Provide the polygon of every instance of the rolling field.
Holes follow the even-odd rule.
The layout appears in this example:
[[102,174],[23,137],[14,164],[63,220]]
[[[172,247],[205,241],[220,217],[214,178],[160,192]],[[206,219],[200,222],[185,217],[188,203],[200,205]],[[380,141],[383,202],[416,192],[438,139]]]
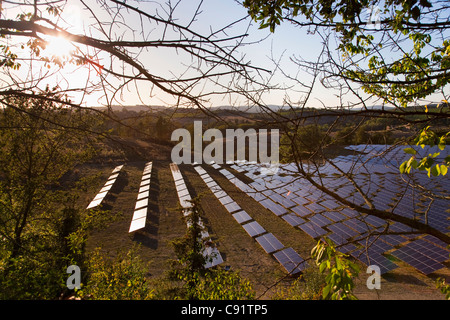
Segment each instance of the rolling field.
[[[149,275],[153,278],[161,277],[168,268],[168,260],[175,257],[169,242],[186,232],[186,225],[182,218],[174,182],[169,166],[170,161],[164,159],[154,160],[150,186],[147,218],[145,228],[132,233],[128,232],[133,213],[143,169],[146,162],[152,159],[116,163],[92,164],[79,169],[85,175],[101,174],[98,179],[99,190],[115,165],[124,164],[121,174],[104,203],[104,208],[109,210],[117,217],[105,227],[93,231],[89,238],[88,249],[101,246],[104,251],[113,255],[120,249],[129,250],[135,243],[140,244],[140,254],[143,259],[150,262]],[[259,298],[270,299],[276,291],[292,282],[295,276],[287,276],[287,272],[273,256],[266,253],[254,238],[250,237],[214,195],[191,165],[179,165],[191,197],[201,196],[201,203],[206,216],[202,218],[224,261],[219,267],[228,266],[234,270],[240,270],[241,274],[252,282]],[[396,269],[383,274],[380,290],[369,290],[366,286],[366,266],[362,264],[355,292],[360,299],[443,299],[443,295],[435,288],[434,279],[440,276],[449,277],[448,261],[444,263],[446,267],[426,276],[407,264],[399,260]],[[291,247],[304,259],[308,259],[316,241],[299,228],[295,228],[240,190],[220,173],[208,165],[202,166],[233,200],[266,230],[274,235],[286,248]],[[98,190],[94,190],[79,200],[87,205]]]

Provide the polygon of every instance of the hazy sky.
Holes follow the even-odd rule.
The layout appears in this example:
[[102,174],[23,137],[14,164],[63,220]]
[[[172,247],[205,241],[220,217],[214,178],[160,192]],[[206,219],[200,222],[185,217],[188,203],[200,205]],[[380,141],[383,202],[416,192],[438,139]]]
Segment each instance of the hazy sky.
[[[309,85],[312,78],[304,69],[300,69],[293,61],[292,57],[301,57],[310,61],[316,61],[322,49],[322,39],[316,34],[308,34],[307,30],[294,27],[288,23],[284,23],[276,29],[275,34],[270,34],[269,29],[259,30],[257,25],[248,18],[217,36],[226,37],[248,33],[244,40],[247,44],[239,47],[234,53],[235,57],[240,58],[254,66],[270,70],[271,73],[254,74],[258,79],[289,90],[271,90],[262,96],[264,104],[282,105],[287,97],[294,106],[305,98],[307,89],[303,84]],[[99,91],[87,90],[84,95],[77,94],[73,101],[91,105],[100,105],[106,103],[105,96],[114,104],[132,105],[139,104],[162,105],[168,103],[173,103],[174,99],[151,87],[147,82],[128,83],[117,94],[113,95],[113,90]],[[189,26],[192,30],[206,36],[247,15],[247,11],[236,0],[206,0],[202,2],[201,12]],[[39,82],[40,86],[58,84],[62,87],[79,88],[87,87],[102,80],[104,84],[118,87],[123,83],[104,73],[93,65],[77,67],[72,65],[68,65],[61,69],[53,67],[44,70],[49,77]],[[187,76],[196,74],[189,67],[195,64],[190,57],[172,49],[153,48],[140,54],[140,60],[150,72],[158,76],[174,79],[181,75]],[[143,36],[150,40],[159,40],[164,33],[167,38],[179,36],[160,24],[142,23],[137,15],[121,11],[126,25],[118,26],[111,30],[112,34],[128,39],[141,40]],[[172,15],[175,22],[181,25],[189,24],[200,1],[191,0],[173,1],[130,1],[126,3],[135,4],[151,13],[166,16],[167,2],[177,5]],[[88,26],[95,22],[91,13],[82,6],[78,0],[69,0],[63,12],[62,18],[67,22],[68,31],[95,36],[97,32]],[[329,89],[325,89],[317,80],[307,105],[311,107],[345,105],[347,100],[354,101],[354,97],[348,93],[341,94]],[[218,106],[231,104],[246,105],[244,97],[215,94],[206,96],[211,105]],[[120,73],[121,64],[116,61],[112,63],[109,54],[97,53],[90,49],[88,53],[95,56],[96,62],[100,65],[111,66]],[[27,66],[25,62],[17,76],[22,79],[35,79],[37,74],[42,75],[42,70],[31,65]],[[210,83],[201,84],[194,90],[207,92],[222,91],[229,80],[225,77],[217,80],[221,83],[216,88]],[[17,13],[31,11],[30,6],[8,7],[3,14],[12,19],[16,18]],[[100,20],[107,21],[110,17],[104,8],[99,8],[95,1],[87,1]],[[64,53],[64,43],[56,43],[54,51],[58,54]],[[65,25],[65,21],[59,21],[59,25]],[[274,61],[280,62],[277,69]],[[108,30],[108,24],[101,26]],[[100,80],[100,74],[106,78]]]

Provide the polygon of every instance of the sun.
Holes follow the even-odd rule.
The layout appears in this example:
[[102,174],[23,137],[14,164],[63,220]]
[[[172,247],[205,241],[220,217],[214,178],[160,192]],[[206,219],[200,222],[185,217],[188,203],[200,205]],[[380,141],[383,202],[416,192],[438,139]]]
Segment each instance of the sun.
[[71,56],[76,50],[75,46],[67,39],[63,37],[49,37],[46,39],[46,43],[47,43],[43,52],[44,55],[52,57],[67,58]]

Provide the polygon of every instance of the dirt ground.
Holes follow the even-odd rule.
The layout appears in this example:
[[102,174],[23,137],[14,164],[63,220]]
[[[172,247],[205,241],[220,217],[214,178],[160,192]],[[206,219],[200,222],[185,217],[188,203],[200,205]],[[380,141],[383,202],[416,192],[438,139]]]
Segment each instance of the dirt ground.
[[[124,164],[121,176],[107,198],[104,206],[119,217],[102,229],[92,231],[88,243],[88,251],[99,246],[113,256],[120,249],[128,250],[135,244],[140,244],[140,254],[143,259],[150,262],[149,275],[154,278],[162,277],[168,266],[168,260],[174,258],[174,253],[170,245],[170,241],[183,235],[187,228],[181,217],[181,213],[177,210],[178,198],[166,155],[161,154],[164,150],[159,154],[140,155],[130,159],[87,164],[78,169],[82,176],[98,174],[98,190],[102,187],[115,165]],[[286,272],[278,262],[264,251],[255,240],[250,237],[214,196],[191,165],[179,165],[192,196],[201,195],[201,201],[205,214],[204,221],[224,260],[223,266],[229,266],[234,270],[240,270],[241,275],[251,281],[256,291],[256,296],[261,299],[271,299],[276,291],[292,282],[292,278],[286,278]],[[423,300],[440,300],[445,298],[435,287],[435,278],[444,276],[450,282],[450,272],[448,268],[439,271],[429,276],[424,275],[404,263],[398,268],[382,276],[380,290],[369,290],[366,285],[367,278],[366,267],[362,265],[355,292],[358,298],[364,300]],[[236,202],[268,231],[273,233],[286,247],[292,247],[304,258],[309,257],[312,249],[316,242],[300,229],[292,227],[238,189],[219,173],[207,166],[203,166],[213,178]],[[133,233],[128,233],[144,165],[148,161],[153,161],[149,206],[146,227]],[[80,201],[87,205],[95,194],[96,190],[90,190]]]

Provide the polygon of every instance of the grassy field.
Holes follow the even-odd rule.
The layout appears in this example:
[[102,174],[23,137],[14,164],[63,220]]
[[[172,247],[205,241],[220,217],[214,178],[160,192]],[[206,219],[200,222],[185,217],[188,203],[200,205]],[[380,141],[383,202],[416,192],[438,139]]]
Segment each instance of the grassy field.
[[[88,250],[100,246],[104,252],[114,256],[120,249],[128,250],[135,244],[140,244],[140,254],[143,259],[150,262],[149,276],[156,279],[163,276],[168,267],[168,261],[175,257],[170,241],[183,235],[187,227],[178,208],[178,199],[167,156],[162,148],[159,153],[151,152],[144,152],[125,159],[86,164],[78,169],[81,176],[99,175],[97,179],[99,190],[116,164],[124,164],[121,176],[105,201],[105,209],[109,209],[116,218],[106,226],[93,231],[89,237]],[[251,280],[259,298],[271,299],[276,291],[287,286],[293,281],[293,277],[286,277],[286,272],[278,262],[263,250],[255,240],[250,237],[215,197],[191,165],[179,165],[191,196],[201,196],[201,204],[206,214],[202,219],[225,261],[220,267],[229,266],[234,270],[240,270],[242,276]],[[355,293],[361,299],[442,299],[445,297],[434,287],[434,279],[439,276],[450,278],[449,270],[441,270],[430,276],[424,276],[408,265],[400,264],[400,267],[383,276],[381,283],[381,290],[369,290],[366,286],[366,267],[362,265]],[[311,250],[316,243],[312,238],[298,228],[294,228],[238,189],[219,173],[208,166],[203,166],[211,176],[236,202],[268,231],[273,233],[286,247],[292,247],[304,258],[309,258]],[[136,201],[143,168],[147,161],[153,161],[149,207],[145,228],[130,234],[128,230]],[[87,205],[98,190],[90,190],[79,201]]]

